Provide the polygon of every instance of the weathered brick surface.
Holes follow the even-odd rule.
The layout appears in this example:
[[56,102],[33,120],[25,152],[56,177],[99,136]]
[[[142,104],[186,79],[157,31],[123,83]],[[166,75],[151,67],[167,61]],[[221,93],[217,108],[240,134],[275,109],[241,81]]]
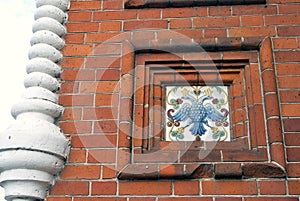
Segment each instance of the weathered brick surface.
[[[63,49],[64,59],[60,62],[63,68],[59,101],[65,108],[64,114],[58,123],[63,131],[72,141],[70,153],[65,169],[49,194],[48,201],[181,201],[298,201],[300,194],[300,92],[300,38],[299,0],[244,1],[225,1],[137,0],[130,0],[131,9],[123,8],[126,1],[116,0],[71,0],[67,26],[68,32],[65,36],[66,45]],[[146,154],[142,147],[155,144],[156,140],[145,140],[148,130],[143,128],[145,121],[149,121],[148,108],[143,105],[151,87],[137,88],[134,101],[132,86],[141,86],[149,80],[143,70],[145,61],[178,61],[181,56],[171,55],[159,56],[150,52],[135,58],[134,48],[146,49],[179,44],[175,50],[193,41],[198,42],[208,51],[213,51],[209,56],[216,61],[226,60],[220,68],[237,68],[242,69],[239,75],[227,73],[220,76],[225,81],[234,83],[230,90],[232,97],[232,136],[237,143],[212,152],[204,159],[199,160],[199,150],[195,148],[187,153],[164,151],[156,155]],[[143,162],[143,168],[147,168],[143,177],[136,177],[143,181],[118,180],[118,173],[129,162]],[[177,76],[171,73],[163,78],[168,82],[179,82],[183,77],[191,81],[196,77],[192,75]],[[185,60],[207,60],[208,54],[184,54]],[[236,66],[241,59],[249,61],[249,66],[237,67],[227,61],[235,61]],[[157,89],[154,95],[157,99],[163,91]],[[263,42],[255,37],[270,37]],[[155,111],[155,119],[160,119],[159,112]],[[133,171],[125,174],[135,177]],[[156,84],[160,85],[160,79],[155,79]],[[207,75],[207,79],[213,79],[213,75]],[[140,65],[134,70],[133,63]],[[161,148],[165,148],[167,144],[161,143]],[[161,100],[156,100],[156,105],[161,104]],[[144,180],[148,175],[153,180]],[[131,136],[131,131],[135,131],[135,136]]]

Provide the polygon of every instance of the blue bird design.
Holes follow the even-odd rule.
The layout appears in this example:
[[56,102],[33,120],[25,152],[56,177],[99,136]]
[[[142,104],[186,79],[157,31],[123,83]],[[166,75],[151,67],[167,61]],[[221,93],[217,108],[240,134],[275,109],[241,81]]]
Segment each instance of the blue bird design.
[[206,94],[201,97],[197,100],[193,97],[188,94],[187,94],[182,97],[182,99],[187,100],[192,103],[191,104],[187,103],[184,103],[180,109],[173,116],[176,121],[183,121],[188,120],[189,125],[193,124],[191,128],[190,127],[190,131],[194,136],[199,135],[201,136],[205,134],[207,130],[204,126],[204,124],[208,126],[209,127],[207,118],[208,118],[213,121],[219,121],[223,119],[223,115],[219,112],[210,104],[203,105],[205,100],[212,99],[212,96]]

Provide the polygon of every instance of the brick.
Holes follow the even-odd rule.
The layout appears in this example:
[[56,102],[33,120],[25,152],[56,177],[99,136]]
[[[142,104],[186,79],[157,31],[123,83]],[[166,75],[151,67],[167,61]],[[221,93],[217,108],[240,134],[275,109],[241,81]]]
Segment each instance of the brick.
[[126,74],[128,75],[123,75],[121,79],[122,86],[121,91],[121,97],[126,98],[124,97],[130,98],[132,97],[134,93],[133,90],[133,85],[134,81],[132,80],[134,80],[133,76]]
[[95,119],[99,120],[116,119],[118,118],[118,112],[117,108],[84,108],[83,111],[83,120],[95,120]]
[[61,67],[66,68],[79,68],[83,67],[84,63],[84,58],[64,58],[61,63]]
[[205,29],[204,32],[204,37],[226,37],[227,33],[225,28],[220,28],[222,29],[215,28],[217,29]]
[[266,93],[265,98],[266,114],[267,118],[273,116],[278,116],[279,114],[278,102],[278,98],[277,94],[267,94]]
[[132,31],[140,29],[167,29],[168,27],[168,21],[166,20],[149,20],[145,21],[125,21],[124,24],[124,31]]
[[72,93],[78,93],[79,89],[78,91],[79,87],[79,83],[77,82],[63,82],[60,87],[59,94]]
[[145,165],[143,164],[131,164],[125,168],[118,177],[121,179],[129,180],[134,178],[135,179],[139,180],[140,179],[158,179],[158,165],[154,164]]
[[192,27],[192,23],[191,19],[171,19],[170,22],[170,28],[173,29],[191,28]]
[[225,164],[216,164],[215,167],[215,177],[218,178],[241,178],[242,176],[242,169],[240,164],[229,164],[223,163]]
[[115,163],[116,161],[116,151],[113,149],[103,149],[101,150],[89,150],[88,153],[88,162],[91,163]]
[[63,115],[63,116],[59,119],[63,121],[66,120],[80,120],[81,118],[82,110],[79,108],[65,108]]
[[71,11],[80,10],[97,10],[101,9],[101,2],[97,1],[73,1],[70,5],[70,9]]
[[[281,178],[285,177],[285,173],[282,168],[277,165],[275,165],[272,163],[247,163],[243,165],[243,176],[245,176],[245,178]],[[279,149],[278,149],[275,151],[284,151]],[[273,156],[272,161],[274,158]]]
[[95,49],[94,50],[93,56],[94,55],[104,56],[109,55],[120,56],[121,52],[121,46],[120,44],[116,44],[104,43],[106,44],[97,45]]
[[64,106],[91,106],[93,105],[93,101],[94,97],[93,95],[60,95],[59,98],[59,103],[63,105]]
[[300,28],[299,26],[281,26],[277,27],[278,36],[299,36]]
[[111,81],[109,82],[82,82],[80,86],[80,92],[83,93],[112,93],[117,92],[119,91],[119,87],[117,82],[113,82]]
[[[261,79],[258,65],[254,64],[250,64],[251,78],[251,83],[255,83],[257,84],[252,84],[252,90],[251,92],[253,96],[253,103],[256,104],[262,103],[262,93],[260,83],[262,82]],[[272,83],[268,83],[269,85],[270,84]],[[267,83],[263,83],[266,84],[267,84]]]
[[71,149],[70,152],[68,159],[68,162],[71,163],[84,163],[86,160],[86,151],[84,150],[77,150]]
[[141,182],[135,181],[131,181],[133,182],[120,182],[119,185],[119,194],[122,195],[170,195],[172,191],[172,183],[169,181],[146,181],[148,182],[140,181]]
[[119,95],[117,94],[96,94],[95,105],[96,106],[112,106],[119,105]]
[[164,9],[162,12],[162,17],[165,18],[175,18],[190,17],[207,16],[207,8],[170,8],[168,9]]
[[212,201],[212,198],[195,197],[186,197],[182,198],[178,197],[171,197],[167,198],[159,198],[158,201],[184,201],[182,200],[187,201]]
[[227,162],[231,162],[252,161],[264,161],[268,158],[267,157],[266,149],[262,148],[260,149],[257,150],[259,151],[246,151],[246,150],[242,152],[241,151],[223,152],[223,161]]
[[298,4],[280,4],[282,5],[278,5],[279,10],[279,14],[297,14],[295,13],[299,14],[300,12],[300,5]]
[[72,198],[68,198],[56,197],[47,197],[47,201],[72,201]]
[[299,62],[300,60],[300,51],[286,51],[284,52],[275,52],[275,57],[277,62]]
[[265,21],[267,26],[274,25],[295,25],[300,23],[300,16],[298,15],[287,15],[285,16],[279,15],[275,16],[265,16]]
[[287,64],[277,64],[276,67],[278,76],[283,75],[289,75],[300,74],[300,64],[291,64],[285,63]]
[[60,122],[59,125],[60,127],[63,131],[63,133],[68,134],[84,134],[91,133],[92,123],[90,122]]
[[100,31],[103,32],[113,32],[120,31],[122,28],[122,22],[101,22],[100,25]]
[[203,195],[256,195],[257,193],[257,186],[255,181],[203,181],[202,184],[202,190]]
[[213,7],[209,7],[209,12],[208,10],[209,16],[230,16],[231,14],[232,8],[227,6],[211,6]]
[[175,181],[174,184],[174,194],[177,195],[199,195],[199,190],[200,192],[199,186],[200,186],[198,181]]
[[110,196],[108,197],[101,196],[99,197],[89,197],[85,198],[85,197],[74,198],[74,201],[127,201],[127,198],[123,198]]
[[93,47],[89,45],[68,45],[66,46],[62,49],[62,52],[65,57],[66,56],[87,56],[92,54]]
[[246,6],[234,6],[232,12],[233,15],[268,15],[273,15],[277,14],[277,10],[276,6],[267,5],[269,6],[261,5],[248,5]]
[[119,133],[118,137],[119,137],[118,147],[123,147],[130,148],[131,146],[131,133],[132,128],[130,123],[124,122],[123,124],[123,122],[119,124]]
[[114,135],[85,135],[83,136],[72,136],[71,140],[72,144],[72,147],[77,148],[112,148],[116,147],[116,138],[118,138]]
[[254,27],[248,28],[248,27],[246,28],[228,28],[228,36],[231,37],[257,37],[270,36],[274,36],[276,35],[276,31],[274,27],[266,27],[268,28],[262,27]]
[[233,124],[242,122],[246,120],[246,111],[242,109],[235,111],[232,113],[232,117],[230,118],[232,118],[232,122]]
[[100,167],[98,166],[81,166],[75,165],[77,166],[66,166],[64,170],[61,175],[61,178],[65,180],[72,179],[99,179],[100,177]]
[[[122,121],[126,121],[131,122],[132,120],[132,111],[133,113],[132,99],[128,98],[124,98],[122,99],[121,100],[120,105],[122,105],[122,107],[120,109],[120,120]],[[139,126],[137,122],[136,121],[137,125],[138,126]],[[137,116],[136,118],[138,118]]]
[[[86,60],[86,68],[120,68],[120,57],[118,56],[98,56],[96,57],[88,57]],[[101,49],[101,46],[100,47]]]
[[267,127],[269,138],[269,143],[280,142],[284,141],[283,140],[281,125],[280,120],[279,118],[271,118],[267,120]]
[[[192,39],[197,39],[201,38],[201,37],[203,33],[203,31],[201,30],[197,30],[191,29],[193,30],[186,29],[188,30],[176,30],[176,33],[182,34],[182,37],[181,35],[179,38],[177,34],[177,40],[179,40],[179,41],[183,39],[189,40]],[[188,38],[185,38],[186,37]]]
[[76,22],[91,21],[92,13],[93,12],[69,12],[68,15],[68,22]]
[[300,146],[300,138],[299,134],[291,133],[286,133],[285,136],[285,140],[286,146]]
[[232,197],[228,198],[215,198],[215,201],[242,201],[242,198],[235,198]]
[[298,198],[294,197],[264,197],[256,198],[258,197],[248,198],[246,196],[245,201],[275,201],[273,200],[280,201],[298,201]]
[[288,164],[287,167],[287,173],[288,177],[294,177],[299,178],[300,176],[300,164],[298,163],[290,163],[292,164]]
[[102,166],[102,179],[109,179],[116,178],[117,174],[117,169],[116,171],[115,166],[114,166],[104,165],[106,166]]
[[288,118],[290,119],[285,119],[283,120],[284,130],[286,132],[299,132],[300,128],[300,119],[298,118]]
[[[260,105],[254,105],[253,110],[253,112],[252,114],[252,107],[250,112],[250,108],[249,110],[250,128],[255,128],[251,130],[250,129],[251,134],[257,137],[253,137],[251,140],[252,146],[254,147],[258,145],[259,146],[266,146],[265,126],[265,117],[263,113],[263,107]],[[276,107],[276,105],[272,108],[269,104],[268,106],[270,107],[266,107],[267,115],[265,116],[269,117],[273,115],[277,112],[278,112],[278,107]],[[254,113],[253,117],[252,115]]]
[[274,48],[277,49],[288,49],[297,48],[296,38],[274,38],[273,40]]
[[221,27],[231,27],[240,26],[240,21],[238,17],[211,17],[207,18],[201,17],[203,18],[197,18],[193,19],[194,27],[197,28],[204,28]]
[[123,2],[118,0],[112,0],[108,1],[104,1],[103,4],[103,10],[119,10],[123,8]]
[[101,43],[107,41],[112,42],[111,40],[117,36],[118,36],[118,33],[96,33],[98,34],[92,33],[87,33],[86,36],[86,43]]
[[92,182],[92,195],[115,195],[117,190],[117,183],[114,181],[108,181],[106,182]]
[[276,81],[275,74],[273,70],[266,70],[262,72],[263,88],[264,93],[271,92],[276,92]]
[[287,161],[292,162],[296,162],[300,161],[300,148],[288,148],[286,149],[287,157]]
[[[134,41],[153,40],[155,39],[155,32],[151,31],[142,31],[140,32],[133,32],[132,35],[132,40]],[[128,50],[131,51],[133,50]]]
[[84,42],[84,34],[80,33],[76,33],[74,34],[66,34],[64,37],[66,43],[69,44],[83,44]]
[[152,10],[139,10],[138,13],[138,18],[141,19],[151,19],[160,18],[161,16],[161,10],[156,10],[150,9]]
[[150,198],[140,197],[136,197],[134,198],[130,198],[129,201],[156,201],[156,198]]
[[137,17],[137,11],[133,10],[127,10],[125,11],[112,11],[98,12],[94,12],[93,16],[93,20],[95,21],[110,20],[123,20],[136,19]]
[[97,133],[102,133],[100,134],[107,133],[116,133],[117,131],[117,126],[116,121],[112,120],[107,120],[105,121],[100,121],[94,122],[94,132]]
[[77,70],[66,70],[62,72],[61,77],[63,80],[68,81],[91,81],[95,80],[95,71],[93,70],[79,70],[75,69]]
[[69,23],[66,25],[67,27],[68,32],[70,33],[91,32],[97,32],[99,29],[99,23],[95,22],[84,22],[82,23]]
[[282,112],[282,116],[292,117],[296,117],[300,116],[300,104],[281,104]]
[[299,186],[300,184],[300,180],[296,180],[294,181],[288,181],[288,191],[290,195],[300,195],[300,190]]
[[118,70],[113,70],[109,69],[107,70],[96,70],[96,80],[103,81],[116,81],[120,79],[120,71]]
[[184,165],[182,164],[165,164],[160,165],[160,178],[171,178],[178,177],[180,178],[183,174],[184,176]]
[[[283,167],[287,166],[286,165],[286,158],[285,156],[283,144],[272,144],[270,147],[271,156],[272,160],[276,162]],[[278,175],[277,177],[279,177]],[[282,175],[281,177],[283,177]],[[281,172],[281,169],[280,170]]]
[[300,92],[297,90],[281,90],[280,93],[280,101],[283,103],[293,103],[293,102],[295,103],[300,102]]
[[260,188],[260,193],[263,195],[285,195],[286,193],[286,188],[285,181],[281,180],[282,181],[261,181],[259,182]]
[[241,18],[241,22],[242,26],[264,26],[264,23],[263,16],[242,16]]
[[57,181],[52,189],[51,188],[50,194],[53,195],[65,195],[63,196],[72,195],[88,195],[89,187],[89,183],[85,181],[83,182],[65,181]]
[[278,80],[278,84],[279,88],[284,89],[284,88],[288,88],[293,89],[291,88],[296,88],[296,89],[300,87],[300,77],[294,76],[288,76],[286,77],[279,77]]

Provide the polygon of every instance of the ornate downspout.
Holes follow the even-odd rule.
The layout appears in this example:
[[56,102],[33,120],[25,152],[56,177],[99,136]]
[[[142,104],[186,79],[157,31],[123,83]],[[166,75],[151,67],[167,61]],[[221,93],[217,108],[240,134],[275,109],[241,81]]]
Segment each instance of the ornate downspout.
[[21,100],[12,107],[12,114],[16,121],[6,130],[0,134],[0,184],[5,190],[5,198],[9,201],[25,201],[44,200],[47,194],[47,192],[54,183],[55,178],[62,170],[69,151],[69,141],[64,136],[59,127],[55,125],[56,119],[63,113],[63,107],[58,104],[57,92],[60,86],[58,79],[61,69],[58,64],[62,58],[61,50],[65,44],[62,36],[66,33],[66,29],[63,25],[67,18],[66,12],[69,6],[69,0],[36,0],[36,4],[35,21],[33,25],[33,35],[31,39],[31,47],[29,50],[29,61],[27,67],[27,74],[24,84],[26,88]]

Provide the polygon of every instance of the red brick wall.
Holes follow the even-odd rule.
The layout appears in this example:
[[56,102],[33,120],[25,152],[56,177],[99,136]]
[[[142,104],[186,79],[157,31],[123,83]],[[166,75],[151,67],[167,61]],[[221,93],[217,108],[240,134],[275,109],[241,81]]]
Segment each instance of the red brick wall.
[[[67,25],[68,33],[65,37],[66,45],[63,50],[64,58],[62,62],[63,72],[61,76],[62,82],[59,99],[65,109],[64,116],[58,121],[63,131],[72,141],[72,148],[65,168],[48,197],[47,201],[89,201],[100,200],[111,201],[115,200],[126,201],[171,201],[179,200],[192,201],[196,200],[207,201],[293,201],[299,200],[300,192],[300,75],[300,43],[299,39],[300,27],[300,2],[296,0],[268,0],[266,4],[242,5],[227,5],[172,8],[164,8],[164,3],[158,8],[125,9],[123,0],[83,0],[72,0]],[[133,141],[128,133],[132,131],[130,114],[144,116],[134,110],[131,96],[134,92],[130,84],[135,78],[132,72],[135,57],[130,45],[146,46],[159,38],[159,43],[170,38],[173,33],[179,33],[181,37],[173,39],[173,44],[189,45],[191,40],[215,48],[209,55],[213,58],[219,52],[221,59],[237,59],[246,57],[241,55],[256,55],[249,59],[251,65],[260,66],[261,84],[260,100],[264,111],[265,123],[267,135],[254,149],[266,149],[266,163],[278,164],[284,174],[273,176],[245,176],[247,165],[252,164],[250,153],[244,153],[242,162],[237,159],[214,161],[214,157],[209,161],[202,162],[212,166],[204,171],[211,172],[212,176],[206,176],[181,179],[177,177],[180,171],[188,172],[187,166],[166,166],[169,168],[152,171],[160,171],[160,175],[171,175],[170,178],[153,179],[151,168],[162,168],[163,163],[149,162],[144,170],[149,175],[139,178],[133,175],[134,180],[117,178],[122,169],[132,162],[134,154],[139,154],[142,149],[133,149],[141,143],[137,140]],[[269,37],[271,46],[263,58],[261,44],[243,49],[246,40],[251,40],[252,37]],[[229,169],[238,174],[238,178],[231,176],[225,179],[213,177],[218,174],[217,167],[223,163],[228,166],[221,168],[222,174]],[[271,68],[273,74],[263,77],[264,68]],[[272,175],[274,170],[257,169],[260,171],[268,171],[267,175]],[[225,39],[234,37],[241,39],[237,42]],[[165,60],[177,60],[169,57]],[[255,172],[255,165],[250,168]],[[222,50],[221,44],[226,45]],[[266,135],[258,133],[257,136]]]

